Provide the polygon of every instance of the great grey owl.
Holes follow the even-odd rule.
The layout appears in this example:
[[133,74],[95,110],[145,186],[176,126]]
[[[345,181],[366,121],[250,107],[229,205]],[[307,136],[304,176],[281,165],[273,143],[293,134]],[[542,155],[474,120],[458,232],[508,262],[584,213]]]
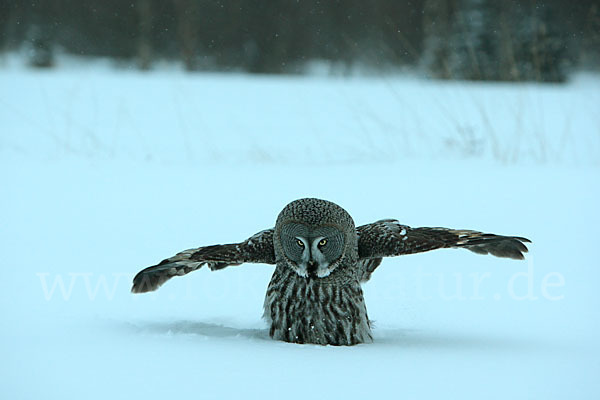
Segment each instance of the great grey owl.
[[476,253],[523,260],[527,247],[522,243],[531,241],[522,237],[502,236],[469,230],[458,230],[442,228],[411,228],[391,218],[356,227],[350,215],[341,207],[331,202],[313,198],[306,198],[291,202],[279,214],[274,228],[259,232],[241,243],[209,246],[186,250],[141,271],[134,277],[132,292],[141,293],[155,290],[171,277],[184,275],[206,265],[213,271],[244,263],[275,264],[275,270],[268,286],[264,306],[264,316],[270,325],[270,337],[288,342],[339,345],[351,345],[372,341],[371,329],[360,283],[368,280],[383,258],[427,251],[440,248],[465,248]]

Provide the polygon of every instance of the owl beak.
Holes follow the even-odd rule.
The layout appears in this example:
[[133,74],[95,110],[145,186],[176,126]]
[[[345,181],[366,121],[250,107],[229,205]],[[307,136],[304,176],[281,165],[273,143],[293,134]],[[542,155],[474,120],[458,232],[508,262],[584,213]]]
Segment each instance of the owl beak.
[[307,264],[307,271],[309,275],[313,277],[316,276],[317,268],[317,263],[313,260],[309,260]]

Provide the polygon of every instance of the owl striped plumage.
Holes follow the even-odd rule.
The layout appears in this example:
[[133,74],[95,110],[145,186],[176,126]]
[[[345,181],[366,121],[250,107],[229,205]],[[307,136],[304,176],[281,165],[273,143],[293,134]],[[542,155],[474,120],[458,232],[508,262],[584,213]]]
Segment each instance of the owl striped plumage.
[[155,290],[170,278],[187,274],[206,265],[212,270],[219,270],[228,266],[249,263],[275,264],[275,269],[267,290],[264,307],[264,316],[270,326],[269,333],[273,338],[289,342],[340,345],[351,345],[372,341],[371,328],[360,283],[370,279],[371,275],[382,262],[382,258],[422,252],[440,248],[465,248],[476,253],[523,260],[523,253],[527,251],[526,238],[488,234],[470,230],[458,230],[443,228],[412,228],[390,219],[356,227],[352,218],[344,209],[332,202],[311,198],[292,201],[279,214],[274,228],[262,231],[240,243],[209,246],[186,250],[138,273],[134,278],[132,292],[139,293]]

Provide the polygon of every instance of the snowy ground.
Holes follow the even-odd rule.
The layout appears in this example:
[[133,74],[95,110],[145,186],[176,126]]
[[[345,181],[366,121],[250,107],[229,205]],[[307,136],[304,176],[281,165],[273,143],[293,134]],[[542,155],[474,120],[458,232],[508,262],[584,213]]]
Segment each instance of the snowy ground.
[[[396,79],[277,78],[169,73],[140,74],[88,68],[45,73],[7,68],[0,70],[0,249],[2,253],[3,289],[0,293],[0,394],[9,399],[54,398],[319,398],[322,394],[358,397],[497,399],[599,398],[600,392],[600,306],[596,228],[599,224],[600,79],[586,76],[566,86],[458,84]],[[287,202],[306,195],[333,200],[348,210],[358,225],[391,216],[411,226],[444,226],[526,236],[534,240],[526,262],[478,256],[466,251],[446,250],[386,260],[364,289],[370,317],[376,321],[375,343],[346,348],[286,344],[270,340],[261,318],[263,295],[273,267],[251,264],[213,273],[205,269],[168,283],[155,294],[130,295],[130,279],[138,270],[187,247],[241,240],[274,224],[276,215]]]

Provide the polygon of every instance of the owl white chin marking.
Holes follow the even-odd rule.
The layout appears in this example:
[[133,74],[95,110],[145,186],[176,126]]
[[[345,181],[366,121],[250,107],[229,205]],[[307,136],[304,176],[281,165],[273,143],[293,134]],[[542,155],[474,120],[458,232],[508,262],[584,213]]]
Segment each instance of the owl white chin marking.
[[[321,266],[317,268],[316,274],[318,278],[324,278],[330,275],[332,272],[334,268],[330,268],[328,263],[324,266]],[[296,265],[296,267],[292,269],[300,276],[304,278],[308,278],[309,276],[309,272],[308,274],[307,268],[302,265]]]
[[330,275],[332,271],[330,268],[326,267],[324,268],[319,268],[317,271],[317,275],[319,278],[323,278],[328,276]]
[[308,278],[309,275],[308,274],[306,270],[307,269],[295,268],[294,267],[294,271],[300,276],[304,278]]

